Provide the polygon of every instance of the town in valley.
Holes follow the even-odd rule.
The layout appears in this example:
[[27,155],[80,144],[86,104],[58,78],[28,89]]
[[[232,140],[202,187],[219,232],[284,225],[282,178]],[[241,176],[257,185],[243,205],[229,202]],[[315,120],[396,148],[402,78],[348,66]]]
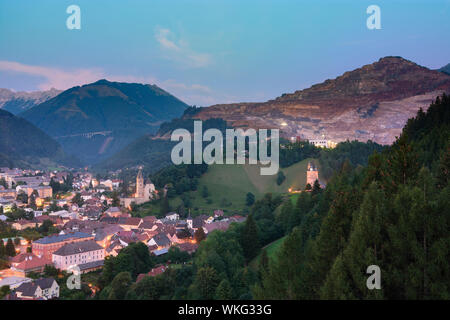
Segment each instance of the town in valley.
[[[158,217],[151,215],[141,217],[132,215],[132,206],[152,201],[160,197],[153,183],[148,179],[144,179],[142,169],[138,168],[134,187],[136,191],[128,197],[118,197],[123,181],[119,179],[97,179],[91,172],[80,170],[76,171],[62,170],[47,172],[39,170],[0,168],[0,218],[3,228],[9,228],[15,236],[2,239],[3,251],[8,259],[0,271],[0,287],[9,287],[11,292],[7,294],[6,299],[33,300],[43,300],[59,298],[59,285],[56,280],[61,276],[61,272],[71,274],[76,266],[82,275],[101,270],[106,256],[117,256],[121,249],[135,242],[142,242],[147,246],[150,254],[157,257],[166,255],[172,249],[191,254],[196,251],[199,242],[206,238],[209,233],[215,230],[227,230],[231,223],[241,223],[245,221],[244,215],[226,214],[220,209],[193,217],[189,214],[182,216],[176,212],[169,212]],[[309,162],[305,192],[309,192],[318,178],[318,170]],[[137,278],[137,283],[145,276],[157,276],[172,266],[169,260],[150,270],[147,274],[140,274]],[[93,295],[96,289],[89,283]],[[53,271],[54,277],[46,276]]]

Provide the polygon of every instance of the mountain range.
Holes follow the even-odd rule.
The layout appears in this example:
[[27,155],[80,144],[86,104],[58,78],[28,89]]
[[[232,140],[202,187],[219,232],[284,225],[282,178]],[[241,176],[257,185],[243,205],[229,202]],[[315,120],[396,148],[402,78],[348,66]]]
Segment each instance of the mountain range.
[[216,105],[199,109],[184,116],[188,118],[199,119],[222,118],[234,127],[251,128],[279,128],[282,137],[300,137],[304,139],[318,139],[324,137],[335,142],[339,142],[347,140],[374,141],[381,144],[391,144],[400,133],[408,118],[414,116],[419,108],[426,110],[432,101],[443,92],[450,92],[450,75],[423,67],[400,57],[385,57],[376,62],[348,72],[332,80],[327,80],[310,88],[283,95],[273,100],[260,103],[239,103]]
[[69,166],[78,166],[79,162],[66,156],[61,147],[58,143],[41,130],[37,128],[26,120],[16,116],[11,113],[4,110],[0,110],[0,167],[4,166],[9,167],[17,166],[20,167],[47,168],[50,166],[56,166],[62,164]]
[[85,164],[93,164],[112,155],[142,135],[155,133],[163,122],[181,116],[188,105],[155,85],[148,85],[133,83],[110,82],[106,80],[100,80],[94,83],[71,88],[19,115],[32,123],[58,141],[66,152],[80,158]]
[[[163,123],[156,134],[152,135],[145,135],[137,139],[109,158],[100,162],[93,167],[95,171],[99,171],[103,172],[113,170],[123,169],[132,167],[145,166],[147,172],[154,172],[162,168],[171,164],[171,149],[179,142],[171,141],[170,138],[171,132],[176,129],[187,129],[190,133],[194,131],[194,119],[184,119],[176,118],[171,121]],[[203,132],[209,129],[219,129],[225,136],[225,130],[227,129],[227,125],[225,121],[221,119],[208,119],[202,123]],[[191,107],[185,111],[185,114],[195,108]],[[204,145],[208,144],[205,141]]]
[[52,88],[46,91],[41,91],[27,92],[21,91],[17,92],[2,88],[0,88],[0,109],[8,111],[14,114],[18,114],[27,110],[54,97],[63,91]]
[[[373,141],[383,144],[391,144],[400,133],[408,118],[413,117],[419,108],[427,109],[431,101],[443,92],[450,92],[450,77],[447,73],[450,64],[438,70],[431,70],[399,57],[385,57],[376,62],[348,72],[334,79],[261,103],[239,103],[216,105],[205,108],[190,107],[169,93],[154,85],[112,82],[101,80],[61,92],[54,89],[48,91],[28,93],[0,89],[0,107],[15,112],[26,110],[19,114],[24,120],[3,111],[0,152],[4,164],[20,159],[43,158],[65,159],[66,153],[82,160],[84,164],[99,164],[102,169],[147,164],[151,166],[158,166],[169,163],[171,143],[167,141],[172,130],[179,127],[191,126],[194,119],[226,120],[228,126],[247,128],[280,128],[282,137],[298,137],[312,139],[325,137],[336,142],[347,140]],[[49,148],[38,149],[44,145]]]

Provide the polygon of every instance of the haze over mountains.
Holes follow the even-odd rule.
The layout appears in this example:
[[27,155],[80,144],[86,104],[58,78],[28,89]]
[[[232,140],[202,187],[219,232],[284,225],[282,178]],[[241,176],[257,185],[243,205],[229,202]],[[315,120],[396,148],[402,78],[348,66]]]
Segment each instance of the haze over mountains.
[[23,118],[27,119],[59,142],[67,153],[75,155],[89,165],[113,154],[138,137],[156,132],[160,124],[182,115],[188,105],[155,85],[147,85],[132,83],[122,83],[100,80],[94,83],[75,87],[65,91],[53,98],[20,114]]
[[238,103],[199,108],[196,113],[185,116],[196,119],[222,118],[235,127],[268,128],[280,128],[285,137],[299,136],[306,139],[317,139],[323,136],[336,142],[356,139],[362,141],[371,140],[381,144],[391,144],[400,133],[408,118],[412,117],[421,106],[425,111],[431,102],[442,92],[450,92],[450,76],[442,72],[431,70],[399,57],[385,57],[376,62],[346,73],[336,78],[290,94],[284,94],[280,97],[263,103]]
[[68,158],[64,153],[60,145],[45,133],[27,121],[12,114],[4,110],[0,110],[0,166],[8,166],[33,167],[35,168],[53,166],[60,164],[71,166],[76,166],[80,164],[76,160]]
[[[154,172],[166,166],[172,164],[171,157],[172,148],[179,142],[170,141],[170,136],[173,130],[184,128],[190,132],[194,131],[194,119],[182,119],[176,118],[169,122],[163,123],[157,133],[153,135],[145,135],[137,139],[109,158],[97,164],[94,169],[100,171],[116,170],[130,167],[145,166],[148,172]],[[225,130],[227,129],[227,125],[225,121],[221,119],[208,119],[202,123],[203,132],[209,129],[219,129],[225,136]],[[186,113],[195,108],[190,108],[185,111]],[[204,145],[208,144],[206,141]]]
[[[75,87],[62,92],[56,90],[28,93],[0,89],[0,107],[15,112],[27,109],[19,115],[35,125],[39,130],[29,123],[6,112],[2,112],[2,124],[0,152],[5,163],[11,163],[13,159],[36,157],[38,162],[42,158],[67,159],[59,146],[67,153],[82,160],[83,164],[99,164],[103,169],[137,165],[145,163],[160,164],[167,163],[172,143],[160,141],[169,139],[171,128],[192,119],[225,119],[229,125],[236,127],[269,128],[279,128],[285,137],[299,136],[308,139],[324,137],[337,142],[356,139],[362,141],[371,140],[383,144],[390,144],[400,133],[408,118],[412,117],[420,107],[427,109],[431,101],[443,92],[450,92],[450,76],[445,73],[450,65],[437,70],[431,70],[399,57],[385,57],[376,62],[346,73],[336,78],[290,94],[284,94],[276,99],[261,103],[238,103],[199,108],[192,108],[169,93],[154,85],[111,82],[102,79],[94,83]],[[153,136],[164,122],[157,136]],[[48,148],[38,149],[44,143]],[[14,146],[20,141],[23,147]],[[15,125],[5,125],[10,121]]]

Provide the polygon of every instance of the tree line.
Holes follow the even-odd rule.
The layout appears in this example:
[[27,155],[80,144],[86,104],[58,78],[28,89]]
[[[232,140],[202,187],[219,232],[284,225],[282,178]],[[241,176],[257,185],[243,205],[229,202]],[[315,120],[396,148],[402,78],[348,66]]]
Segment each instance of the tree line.
[[[320,197],[310,205],[300,199],[296,209],[290,209],[288,204],[283,206],[283,210],[298,217],[299,223],[288,223],[289,228],[294,226],[283,244],[277,258],[260,262],[261,281],[253,288],[254,297],[262,299],[448,299],[450,295],[450,271],[447,264],[450,257],[450,187],[448,183],[450,159],[450,100],[444,95],[433,103],[425,113],[421,109],[415,118],[409,120],[400,136],[392,147],[380,153],[375,152],[369,159],[367,168],[353,167],[346,161],[339,172],[333,177]],[[366,268],[370,265],[378,265],[381,270],[381,290],[369,290],[366,285]]]

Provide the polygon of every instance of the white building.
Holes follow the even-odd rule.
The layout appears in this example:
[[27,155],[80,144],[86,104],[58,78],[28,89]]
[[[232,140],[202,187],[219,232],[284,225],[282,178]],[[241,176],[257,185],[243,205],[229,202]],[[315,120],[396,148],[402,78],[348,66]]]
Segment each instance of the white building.
[[334,142],[330,140],[322,139],[313,139],[308,141],[310,142],[308,143],[312,144],[317,147],[326,148],[335,148],[337,144]]
[[70,243],[63,246],[57,250],[52,254],[52,262],[56,268],[62,270],[66,270],[75,266],[79,267],[81,270],[85,270],[84,265],[91,265],[96,262],[104,262],[105,253],[105,249],[92,240],[78,242]]
[[65,219],[69,218],[70,219],[76,219],[77,217],[77,213],[71,212],[66,211],[68,210],[59,210],[61,211],[57,211],[49,213],[49,216],[54,216],[59,217]]
[[165,215],[166,219],[170,220],[175,221],[179,220],[179,214],[175,212],[171,212]]
[[52,278],[41,278],[43,279],[38,279],[31,282],[27,282],[22,284],[12,292],[20,299],[42,299],[47,300],[59,297],[59,286],[57,282]]

